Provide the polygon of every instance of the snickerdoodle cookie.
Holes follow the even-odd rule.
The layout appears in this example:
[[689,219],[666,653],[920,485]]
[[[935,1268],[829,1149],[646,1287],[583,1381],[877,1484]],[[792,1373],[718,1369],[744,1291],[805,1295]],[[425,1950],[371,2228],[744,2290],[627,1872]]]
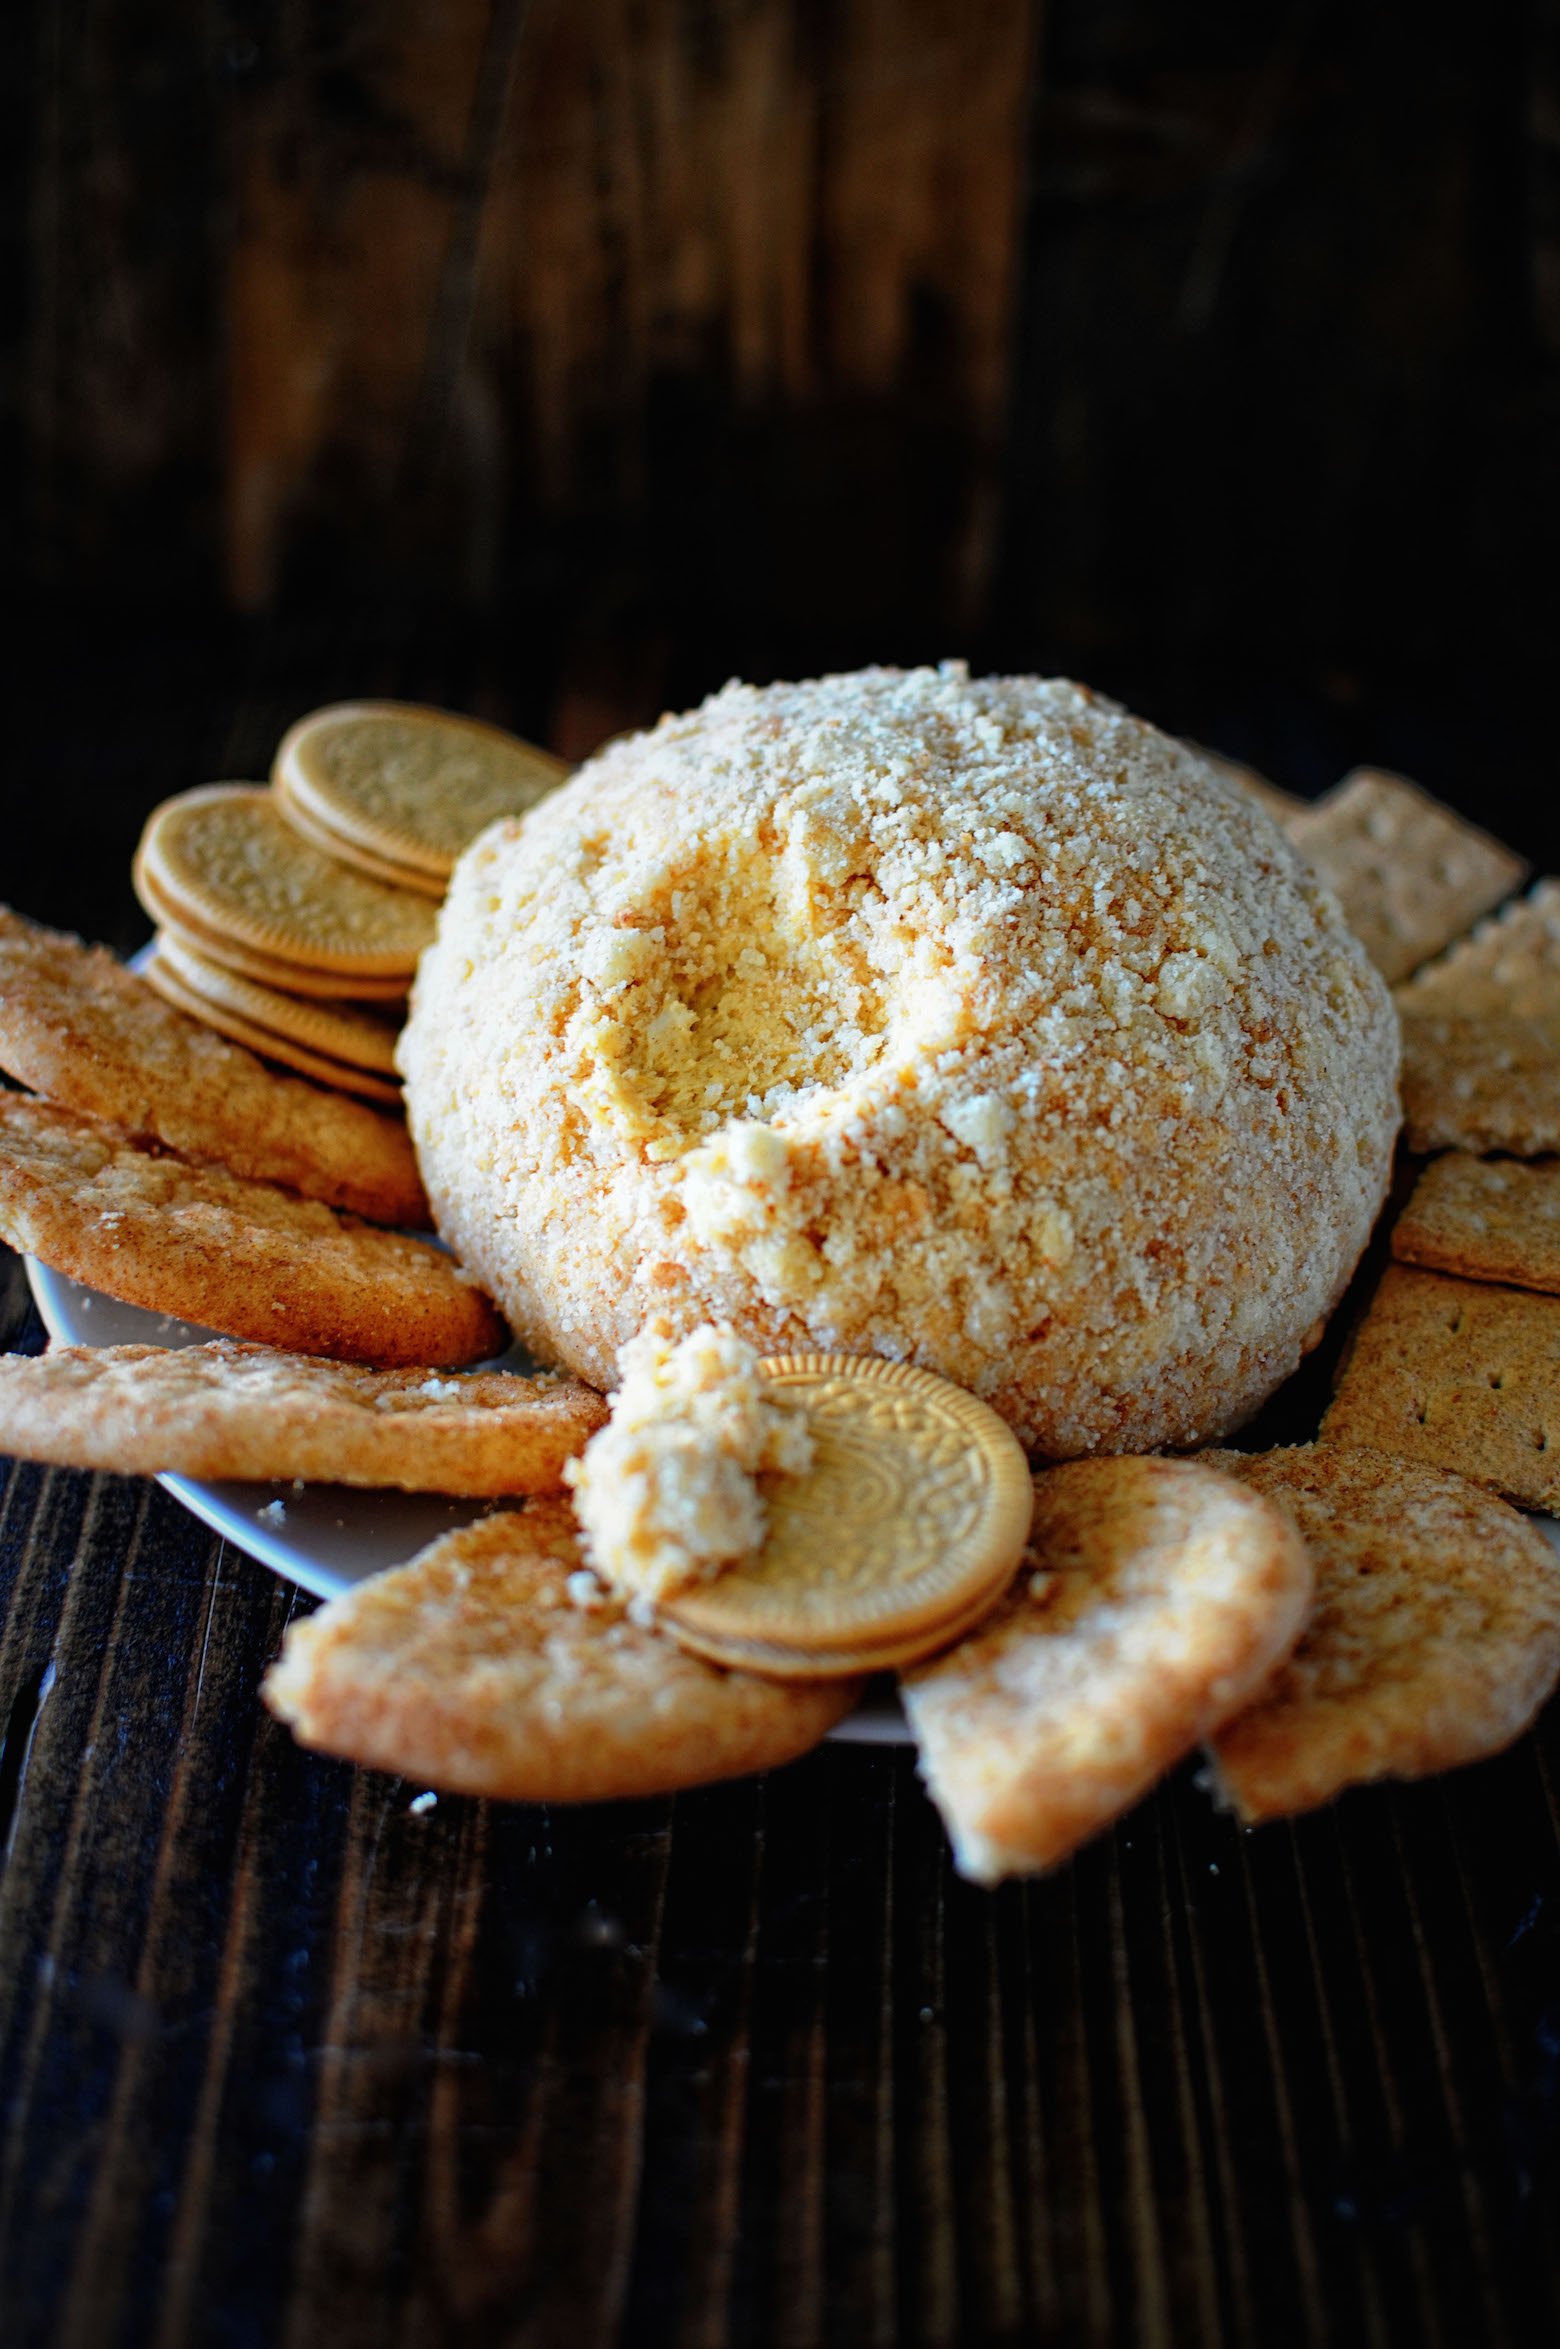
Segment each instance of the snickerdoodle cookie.
[[0,1355],[0,1449],[16,1456],[127,1473],[266,1480],[290,1479],[479,1496],[555,1490],[567,1465],[606,1419],[606,1405],[593,1391],[572,1381],[497,1371],[451,1377],[425,1366],[385,1370],[223,1339],[204,1346],[53,1347],[43,1356]]
[[493,825],[460,859],[400,1048],[411,1125],[439,1226],[532,1346],[604,1386],[622,1343],[656,1315],[680,1331],[720,1318],[768,1352],[843,1351],[917,1361],[975,1391],[1048,1456],[1190,1443],[1236,1424],[1288,1373],[1346,1281],[1382,1200],[1396,1121],[1397,1029],[1388,993],[1327,892],[1248,795],[1155,729],[1069,682],[972,678],[956,663],[723,693],[605,752],[522,819]]
[[441,1366],[478,1360],[503,1346],[503,1328],[486,1297],[438,1249],[281,1188],[141,1145],[110,1125],[19,1094],[0,1092],[0,1240],[112,1297],[234,1337],[350,1361]]
[[451,1791],[522,1801],[565,1802],[639,1797],[776,1767],[815,1746],[860,1697],[859,1681],[793,1686],[704,1664],[662,1633],[634,1622],[620,1599],[578,1589],[583,1562],[572,1512],[563,1501],[541,1500],[445,1535],[400,1569],[369,1577],[288,1630],[284,1651],[262,1685],[265,1701],[304,1744]]
[[196,1161],[221,1164],[237,1175],[275,1182],[378,1221],[426,1226],[428,1211],[408,1136],[401,1122],[332,1090],[277,1073],[250,1052],[165,1001],[107,950],[44,927],[0,905],[0,1069],[56,1104],[110,1122],[135,1138],[157,1141]]
[[1137,1799],[1202,1737],[1246,1703],[1296,1641],[1312,1598],[1313,1574],[1303,1541],[1279,1509],[1199,1463],[1153,1459],[1101,1459],[1069,1463],[1036,1477],[1029,1562],[998,1609],[963,1642],[905,1677],[903,1695],[924,1778],[950,1832],[961,1872],[984,1884],[1052,1866]]

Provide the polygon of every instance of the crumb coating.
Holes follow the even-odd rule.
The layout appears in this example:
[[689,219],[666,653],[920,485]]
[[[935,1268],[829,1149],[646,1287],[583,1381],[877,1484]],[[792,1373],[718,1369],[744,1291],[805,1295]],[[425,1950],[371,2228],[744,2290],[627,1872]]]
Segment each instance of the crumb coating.
[[978,679],[950,663],[723,693],[607,750],[525,818],[492,826],[460,859],[400,1046],[410,1123],[439,1228],[537,1351],[606,1386],[620,1345],[655,1317],[679,1333],[718,1317],[766,1351],[837,1350],[915,1361],[973,1390],[1046,1457],[1196,1444],[1241,1422],[1289,1372],[1346,1283],[1384,1195],[1397,1119],[1398,1030],[1388,994],[1327,892],[1254,803],[1195,753],[1067,681]]

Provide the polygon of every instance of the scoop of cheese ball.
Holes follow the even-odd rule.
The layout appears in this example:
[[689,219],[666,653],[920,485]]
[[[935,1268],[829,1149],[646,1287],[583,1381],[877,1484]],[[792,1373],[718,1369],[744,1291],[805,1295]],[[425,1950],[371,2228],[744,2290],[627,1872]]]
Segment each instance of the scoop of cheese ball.
[[460,859],[401,1046],[411,1126],[439,1227],[533,1348],[605,1387],[621,1344],[654,1318],[676,1333],[719,1318],[766,1352],[825,1348],[916,1361],[984,1396],[1032,1448],[1052,1457],[1197,1444],[1235,1426],[1288,1374],[1345,1285],[1383,1198],[1396,1122],[1397,1027],[1389,997],[1331,898],[1256,804],[1194,753],[1075,684],[1018,678],[975,680],[955,663],[723,693],[603,753],[525,817],[493,826]]
[[812,1465],[813,1444],[803,1415],[765,1381],[757,1352],[731,1330],[708,1324],[674,1343],[654,1325],[624,1345],[610,1421],[562,1471],[573,1492],[587,1563],[623,1597],[654,1603],[716,1575],[761,1549],[767,1521],[757,1475],[765,1470],[799,1475]]

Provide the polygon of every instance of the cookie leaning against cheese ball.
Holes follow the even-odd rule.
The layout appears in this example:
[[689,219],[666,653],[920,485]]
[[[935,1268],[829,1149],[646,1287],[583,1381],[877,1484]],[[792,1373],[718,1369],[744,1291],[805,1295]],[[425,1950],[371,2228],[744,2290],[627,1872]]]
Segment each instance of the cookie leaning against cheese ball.
[[444,1536],[404,1567],[371,1577],[288,1630],[282,1654],[262,1685],[264,1700],[304,1744],[449,1791],[521,1801],[570,1802],[645,1796],[775,1767],[811,1749],[859,1699],[859,1681],[793,1686],[709,1667],[661,1633],[630,1621],[623,1603],[598,1593],[582,1606],[571,1595],[587,1575],[568,1504],[544,1499]]
[[1294,1643],[1312,1600],[1312,1570],[1302,1540],[1279,1508],[1204,1465],[1183,1461],[1107,1457],[1075,1462],[1036,1476],[1034,1521],[1026,1562],[1005,1601],[965,1641],[905,1676],[901,1691],[926,1783],[949,1831],[960,1872],[984,1884],[1053,1866],[1147,1791],[1160,1776],[1251,1697]]
[[487,1298],[436,1247],[334,1211],[322,1202],[141,1147],[110,1126],[19,1095],[0,1094],[0,1238],[71,1277],[124,1301],[225,1334],[310,1353],[387,1365],[460,1363],[495,1354],[505,1342],[503,1327]]
[[1326,892],[1260,809],[1177,743],[1074,684],[971,677],[951,665],[722,692],[699,710],[609,748],[517,823],[492,827],[458,863],[399,1047],[410,1122],[439,1226],[536,1352],[606,1386],[621,1344],[657,1315],[681,1331],[722,1319],[766,1353],[829,1351],[911,1360],[977,1393],[1046,1456],[1187,1444],[1238,1423],[1288,1374],[1347,1281],[1384,1195],[1396,1122],[1397,1025],[1386,988]]
[[346,858],[361,852],[377,867],[417,874],[440,895],[459,854],[480,831],[499,817],[519,815],[570,775],[568,763],[482,721],[423,706],[393,702],[357,702],[327,706],[299,720],[284,737],[273,765],[273,785],[293,820],[301,816],[316,838]]
[[1365,1780],[1420,1777],[1498,1752],[1526,1729],[1560,1677],[1560,1556],[1515,1509],[1454,1475],[1368,1449],[1322,1444],[1256,1455],[1217,1451],[1204,1459],[1283,1508],[1305,1541],[1317,1572],[1315,1607],[1296,1646],[1249,1707],[1228,1720],[1211,1741],[1217,1789],[1248,1823],[1306,1810]]
[[480,1497],[557,1490],[566,1464],[606,1420],[606,1404],[593,1391],[569,1380],[482,1371],[452,1379],[424,1366],[395,1370],[372,1369],[252,1344],[218,1341],[189,1347],[54,1347],[40,1357],[0,1356],[0,1453],[72,1466],[148,1475],[169,1472],[198,1478],[312,1481]]
[[196,1160],[224,1165],[236,1174],[273,1181],[384,1223],[426,1226],[428,1209],[405,1125],[366,1106],[266,1068],[255,1055],[166,1003],[109,952],[0,908],[0,1066],[18,1081],[68,1109],[105,1119],[136,1138],[155,1139]]

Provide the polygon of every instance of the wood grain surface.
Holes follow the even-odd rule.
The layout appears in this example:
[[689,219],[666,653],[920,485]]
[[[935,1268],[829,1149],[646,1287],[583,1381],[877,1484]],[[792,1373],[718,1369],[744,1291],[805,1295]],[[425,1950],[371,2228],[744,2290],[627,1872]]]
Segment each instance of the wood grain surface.
[[[1560,508],[1560,6],[1326,8],[780,0],[235,0],[221,8],[24,0],[0,19],[0,557],[7,586],[6,893],[32,915],[138,945],[128,855],[154,801],[213,776],[262,776],[285,725],[322,700],[389,693],[472,710],[574,752],[723,680],[966,651],[981,664],[1069,669],[1308,792],[1361,762],[1404,769],[1553,865],[1553,558]],[[545,1811],[448,1799],[299,1752],[256,1699],[298,1595],[197,1526],[159,1487],[19,1465],[0,1469],[0,2342],[4,2349],[695,2349],[872,2344],[1522,2349],[1560,2336],[1560,1713],[1495,1763],[1242,1835],[1183,1772],[1054,1878],[985,1895],[958,1882],[907,1753],[832,1746],[781,1774],[662,1803]],[[1269,1441],[1309,1432],[1327,1383],[1325,1350],[1265,1427]],[[0,1256],[0,1336],[41,1344],[17,1264]]]
[[[155,1485],[17,1466],[0,1494],[0,1811],[0,2299],[7,2343],[79,2349],[240,2341],[287,2349],[598,2343],[1419,2343],[1536,2342],[1560,2319],[1560,1850],[1556,1718],[1499,1761],[1416,1788],[1359,1792],[1319,1817],[1242,1835],[1183,1772],[1053,1879],[983,1895],[958,1881],[906,1753],[835,1747],[772,1777],[655,1803],[551,1811],[459,1801],[301,1753],[256,1703],[256,1683],[299,1596],[204,1531]],[[5,1336],[39,1342],[13,1259],[6,1262]]]

